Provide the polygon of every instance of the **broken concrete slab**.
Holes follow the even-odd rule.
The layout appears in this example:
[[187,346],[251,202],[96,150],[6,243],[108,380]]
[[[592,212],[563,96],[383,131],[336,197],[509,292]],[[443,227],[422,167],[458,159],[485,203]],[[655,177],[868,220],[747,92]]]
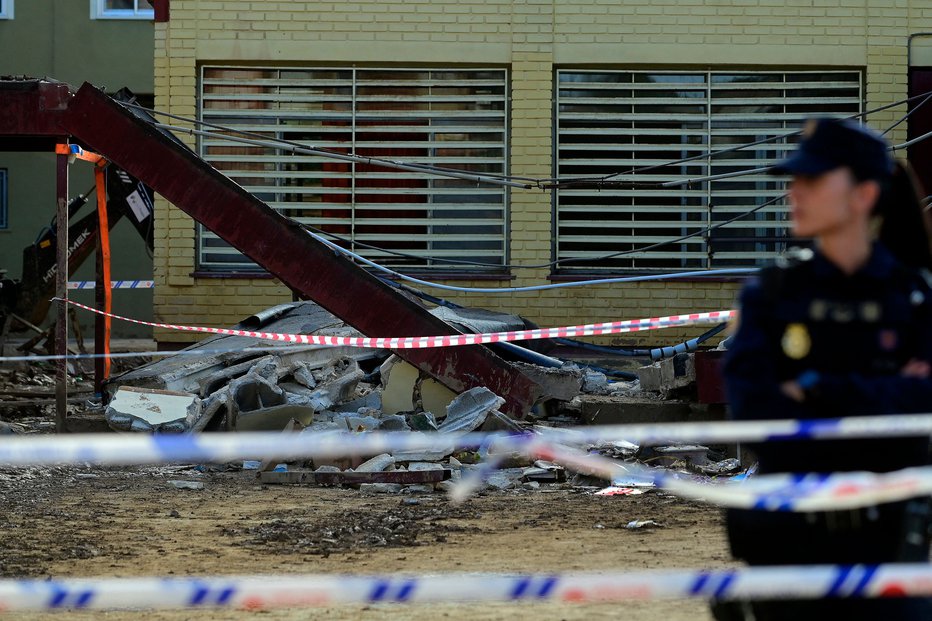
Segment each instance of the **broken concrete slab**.
[[[205,398],[234,379],[244,374],[263,357],[275,356],[281,369],[291,369],[295,381],[311,388],[316,380],[308,377],[308,370],[324,368],[336,357],[350,357],[358,361],[376,364],[388,355],[384,350],[370,350],[357,348],[322,346],[298,346],[285,342],[261,341],[252,338],[235,336],[216,336],[204,340],[186,349],[212,352],[199,355],[183,355],[166,357],[109,379],[105,387],[112,397],[119,386],[133,386],[187,392]],[[263,312],[246,319],[236,327],[253,330],[261,329],[271,332],[360,336],[359,333],[313,302],[306,301],[278,306],[274,315],[268,316]]]
[[188,431],[201,414],[201,400],[193,394],[174,391],[128,387],[118,389],[112,401],[105,410],[105,417],[111,428],[120,431],[128,431],[172,433],[181,433]]
[[532,364],[517,362],[512,364],[541,386],[545,396],[563,401],[568,401],[579,394],[583,385],[583,372],[576,364],[567,364],[560,368],[550,368]]
[[671,358],[660,360],[637,370],[638,377],[642,391],[667,393],[686,387],[696,382],[695,356],[690,353],[680,353]]
[[474,431],[483,425],[491,412],[498,409],[505,403],[504,399],[495,394],[487,388],[481,387],[475,387],[459,395],[448,405],[446,417],[437,430],[442,433],[466,433]]
[[378,429],[382,431],[391,431],[395,432],[406,431],[410,431],[411,429],[405,417],[401,415],[388,415],[380,417],[380,424]]
[[354,397],[357,386],[363,374],[355,360],[344,357],[333,360],[315,375],[315,389],[301,394],[286,391],[278,382],[283,377],[290,373],[292,369],[283,369],[275,357],[265,357],[244,375],[230,382],[228,390],[227,415],[229,428],[243,430],[279,430],[288,420],[295,419],[305,426],[312,422],[315,412],[324,410]]
[[442,470],[444,469],[442,465],[438,463],[432,462],[412,462],[408,464],[408,470],[413,472],[418,471],[431,471]]
[[362,464],[355,468],[355,472],[381,472],[387,470],[395,464],[395,459],[389,454],[385,453],[371,458]]
[[507,468],[494,471],[485,481],[488,486],[500,490],[511,489],[517,487],[521,482],[524,475],[524,468]]

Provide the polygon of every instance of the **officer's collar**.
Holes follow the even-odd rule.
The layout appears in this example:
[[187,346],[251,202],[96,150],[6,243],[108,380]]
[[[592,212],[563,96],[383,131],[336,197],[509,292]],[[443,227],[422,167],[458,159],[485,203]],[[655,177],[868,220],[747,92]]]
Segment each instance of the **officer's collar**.
[[[896,264],[896,259],[887,248],[878,242],[874,242],[871,254],[866,264],[851,275],[852,278],[865,277],[876,279],[885,279],[890,275]],[[812,259],[813,268],[819,276],[843,276],[843,272],[833,263],[826,258],[817,248]]]

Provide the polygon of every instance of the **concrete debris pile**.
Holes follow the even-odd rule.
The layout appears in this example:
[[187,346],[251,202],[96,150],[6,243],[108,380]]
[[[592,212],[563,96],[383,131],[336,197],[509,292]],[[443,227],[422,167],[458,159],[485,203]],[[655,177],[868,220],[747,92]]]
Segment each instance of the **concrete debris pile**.
[[[111,379],[106,386],[110,399],[104,416],[114,430],[173,433],[226,430],[234,431],[281,430],[289,420],[295,420],[306,426],[313,422],[316,414],[337,408],[344,410],[373,391],[373,386],[360,383],[388,356],[387,352],[339,347],[297,346],[276,342],[258,342],[254,339],[235,336],[219,336],[206,339],[176,355],[146,365]],[[247,319],[237,327],[244,329],[296,333],[353,336],[358,334],[332,315],[313,303],[293,303],[270,308]]]
[[[344,347],[302,346],[217,335],[179,353],[115,377],[106,385],[110,398],[104,415],[111,428],[125,432],[172,433],[259,431],[311,434],[352,434],[376,431],[427,434],[452,440],[430,451],[345,456],[339,459],[282,463],[272,455],[261,462],[244,462],[244,468],[255,469],[262,483],[348,485],[370,493],[418,493],[446,487],[489,456],[489,446],[477,452],[457,449],[453,438],[474,431],[526,431],[537,425],[556,427],[592,422],[640,422],[623,408],[643,409],[646,404],[667,404],[661,397],[691,388],[697,376],[691,354],[681,354],[639,369],[637,379],[613,380],[604,372],[517,347],[496,351],[520,358],[514,366],[544,388],[547,399],[520,423],[501,412],[505,399],[482,386],[458,394],[390,352]],[[712,476],[730,474],[739,468],[737,461],[702,446],[640,446],[622,441],[587,449],[623,461],[635,461]],[[239,328],[274,332],[357,336],[357,332],[312,302],[301,302],[273,307],[242,322]],[[484,482],[492,489],[537,489],[541,484],[566,482],[567,474],[560,466],[516,454],[493,456],[500,465]],[[431,311],[463,331],[490,332],[528,327],[522,318],[476,310],[439,308]],[[602,485],[583,474],[574,474],[571,483]],[[684,420],[694,414],[688,405]]]

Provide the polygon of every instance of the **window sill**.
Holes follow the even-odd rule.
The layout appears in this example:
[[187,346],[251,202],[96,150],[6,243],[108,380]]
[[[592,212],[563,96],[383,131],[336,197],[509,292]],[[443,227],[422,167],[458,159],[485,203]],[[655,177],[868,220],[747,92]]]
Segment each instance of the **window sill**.
[[97,14],[92,17],[92,19],[102,21],[155,21],[154,11],[146,14]]
[[262,280],[274,279],[275,277],[267,272],[261,271],[252,272],[218,271],[197,270],[190,273],[189,276],[196,279],[215,279]]
[[[642,272],[612,272],[598,275],[590,274],[566,274],[552,273],[548,276],[548,280],[555,282],[577,282],[603,279],[658,275],[659,273],[649,274]],[[747,281],[754,274],[739,274],[728,276],[719,276],[713,275],[707,276],[697,276],[686,278],[680,278],[674,279],[678,282],[688,282],[699,283],[704,282],[727,283],[742,283]]]
[[[433,281],[509,281],[514,280],[515,276],[511,274],[501,273],[478,273],[420,272],[418,273],[406,273],[405,275],[410,277]],[[267,272],[231,272],[200,270],[189,273],[191,278],[200,279],[255,280],[268,280],[276,278]],[[382,274],[379,276],[392,280],[400,280],[396,277]]]

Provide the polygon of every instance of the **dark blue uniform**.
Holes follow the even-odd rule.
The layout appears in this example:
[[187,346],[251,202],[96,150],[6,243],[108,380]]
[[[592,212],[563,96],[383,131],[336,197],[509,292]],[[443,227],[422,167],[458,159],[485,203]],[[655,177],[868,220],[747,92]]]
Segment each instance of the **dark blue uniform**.
[[[932,286],[928,274],[903,267],[882,245],[876,244],[869,262],[855,274],[846,275],[816,251],[785,265],[767,269],[742,291],[739,326],[725,359],[724,373],[734,419],[805,419],[904,413],[932,412],[932,379],[900,376],[901,369],[912,359],[932,361]],[[928,501],[922,499],[859,510],[809,514],[730,510],[727,516],[733,555],[754,564],[778,564],[920,562],[928,559]],[[867,471],[886,472],[929,463],[929,438],[907,438],[765,443],[750,447],[758,455],[761,473]],[[814,602],[753,603],[755,619],[792,618],[796,621],[809,618],[880,619],[932,619],[932,609],[926,600],[822,600]],[[784,395],[779,386],[785,381],[798,381],[807,396],[802,404]],[[718,609],[719,618],[743,618],[729,616]]]

